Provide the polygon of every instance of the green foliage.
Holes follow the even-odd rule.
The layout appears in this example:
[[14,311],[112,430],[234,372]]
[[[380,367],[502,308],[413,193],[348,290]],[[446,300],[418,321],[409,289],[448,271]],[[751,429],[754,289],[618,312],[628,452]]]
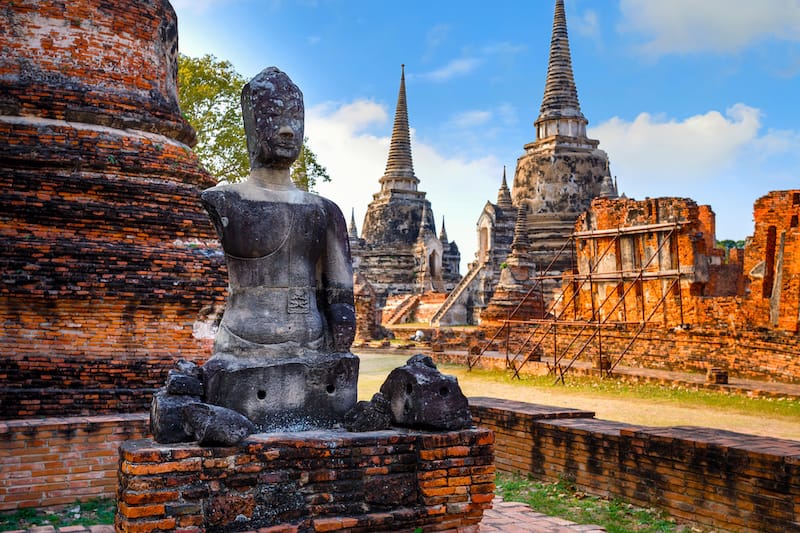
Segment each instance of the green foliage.
[[28,529],[32,527],[50,525],[57,528],[75,525],[81,525],[85,526],[103,524],[113,524],[116,511],[116,501],[108,498],[94,498],[83,502],[76,500],[75,504],[54,509],[33,509],[27,508],[5,513],[0,513],[0,531],[10,531],[24,529]]
[[616,499],[606,499],[590,495],[578,490],[565,479],[555,483],[540,482],[516,474],[499,473],[496,480],[497,494],[507,501],[515,501],[529,504],[534,511],[561,518],[581,524],[602,525],[611,533],[640,532],[668,532],[685,530],[664,513],[654,509],[639,508]]
[[732,248],[738,248],[742,249],[746,245],[744,240],[733,241],[735,240],[722,240],[716,242],[716,246],[728,250]]
[[178,63],[178,81],[180,105],[184,116],[197,132],[197,143],[194,150],[204,167],[220,181],[235,182],[245,179],[249,173],[249,161],[241,112],[240,97],[242,88],[246,82],[229,61],[218,60],[212,55],[205,55],[199,58],[193,58],[180,53]]
[[318,162],[316,154],[308,147],[308,138],[304,138],[304,142],[299,156],[292,166],[291,171],[291,178],[297,187],[307,191],[315,192],[316,184],[320,181],[328,182],[331,180],[325,167]]
[[[197,132],[197,143],[194,150],[203,165],[218,181],[231,182],[243,181],[249,174],[250,166],[241,111],[241,91],[246,82],[229,61],[219,60],[212,55],[205,55],[199,58],[194,58],[180,54],[179,58],[178,81],[180,105],[184,116]],[[313,192],[318,181],[331,181],[326,169],[318,162],[316,154],[308,148],[308,138],[304,142],[299,159],[292,165],[291,176],[297,187]]]
[[623,397],[632,400],[662,401],[668,404],[685,407],[692,406],[737,412],[748,415],[786,417],[800,419],[800,402],[786,397],[762,397],[750,396],[745,392],[702,389],[685,383],[675,382],[666,384],[629,381],[615,377],[604,379],[590,376],[568,375],[564,384],[556,383],[551,375],[538,376],[521,374],[520,379],[513,378],[511,373],[495,370],[487,370],[476,368],[469,371],[461,365],[443,365],[447,372],[458,377],[460,382],[466,382],[470,377],[485,380],[488,384],[492,382],[503,383],[524,388],[534,388],[546,390],[565,390],[581,394],[617,399]]

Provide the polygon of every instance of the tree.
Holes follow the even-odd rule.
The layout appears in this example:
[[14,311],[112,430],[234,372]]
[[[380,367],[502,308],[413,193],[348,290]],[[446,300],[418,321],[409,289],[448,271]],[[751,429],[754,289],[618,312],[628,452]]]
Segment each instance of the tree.
[[307,136],[304,140],[299,157],[293,164],[291,170],[291,178],[297,187],[307,191],[315,191],[316,185],[318,181],[328,182],[331,180],[325,167],[318,162],[316,154],[308,147],[308,140]]
[[[180,53],[178,63],[178,77],[179,99],[184,116],[197,132],[197,143],[194,150],[204,167],[220,181],[231,182],[243,181],[249,174],[249,159],[241,112],[240,96],[242,88],[246,82],[229,61],[219,60],[211,54],[196,59]],[[308,148],[308,139],[305,137],[300,155],[291,168],[291,177],[298,187],[313,192],[318,181],[331,181],[325,167],[318,163],[316,154]]]
[[217,60],[212,54],[194,58],[180,54],[178,64],[178,77],[179,99],[184,116],[197,132],[197,143],[194,150],[201,162],[210,173],[220,181],[234,182],[243,180],[249,173],[249,161],[241,112],[240,95],[245,82],[244,78],[237,73],[230,62]]

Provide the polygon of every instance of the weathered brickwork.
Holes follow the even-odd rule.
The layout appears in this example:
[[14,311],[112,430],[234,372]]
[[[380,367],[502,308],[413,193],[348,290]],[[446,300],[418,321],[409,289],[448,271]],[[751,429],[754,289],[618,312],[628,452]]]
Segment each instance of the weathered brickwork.
[[45,0],[18,0],[5,7],[0,15],[7,31],[0,33],[0,45],[3,51],[0,61],[0,115],[38,117],[101,125],[120,129],[127,128],[162,134],[184,143],[191,143],[194,137],[192,129],[180,115],[177,98],[177,18],[168,0],[107,2],[102,0],[81,0],[66,2],[53,2]]
[[[559,324],[554,332],[549,329],[542,344],[542,361],[552,361],[554,352],[562,356],[561,364],[566,366],[580,349],[584,349],[577,359],[597,364],[601,347],[604,358],[615,362],[627,347],[620,363],[627,366],[705,373],[711,367],[725,368],[734,377],[800,383],[800,337],[783,332],[768,332],[722,327],[694,327],[687,329],[652,326],[645,329],[632,343],[637,326],[600,328],[599,333],[593,328],[585,328],[579,325]],[[508,346],[513,357],[525,343],[530,347],[531,328],[527,326],[511,327]],[[495,349],[505,350],[506,343],[505,338],[496,340]],[[540,331],[532,335],[537,340],[544,334]],[[485,340],[478,345],[485,346]]]
[[0,209],[4,220],[0,228],[0,324],[0,340],[5,350],[0,355],[0,418],[115,412],[146,409],[150,392],[178,356],[197,361],[207,356],[215,321],[224,304],[225,272],[215,233],[198,200],[199,191],[214,184],[214,179],[202,170],[188,145],[195,135],[179,112],[176,86],[177,20],[167,0],[153,2],[84,0],[64,3],[24,0],[2,9],[3,25],[14,30],[0,34],[0,137],[6,140],[0,148]]
[[550,481],[565,479],[591,494],[619,498],[630,503],[661,508],[673,516],[710,527],[733,531],[773,532],[797,531],[800,526],[800,442],[741,434],[722,430],[693,427],[652,428],[594,419],[592,413],[486,398],[472,398],[470,404],[476,423],[495,432],[496,444],[496,464],[499,471],[519,472]]
[[721,295],[719,291],[741,286],[742,274],[736,263],[723,272],[720,268],[723,251],[715,248],[714,215],[709,206],[698,206],[693,200],[678,198],[657,198],[640,201],[625,199],[595,199],[589,210],[579,217],[576,227],[575,258],[577,273],[564,279],[563,318],[595,321],[628,322],[650,321],[667,326],[703,322],[705,317],[692,315],[694,297]]
[[120,449],[117,531],[138,532],[179,529],[186,532],[263,530],[278,531],[410,532],[420,525],[427,531],[476,532],[484,510],[490,506],[494,491],[493,434],[485,428],[444,433],[429,433],[386,431],[355,434],[329,431],[249,436],[240,446],[229,448],[201,448],[195,445],[161,446],[149,440],[127,441]]
[[750,282],[749,297],[754,307],[759,311],[757,320],[754,325],[775,328],[796,333],[800,332],[800,221],[800,189],[784,191],[774,191],[756,201],[753,214],[755,222],[754,234],[748,241],[745,249],[744,268]]
[[29,507],[43,507],[63,505],[95,497],[114,497],[117,485],[119,446],[126,440],[144,438],[148,433],[148,416],[144,414],[118,415],[21,420],[0,422],[0,512]]

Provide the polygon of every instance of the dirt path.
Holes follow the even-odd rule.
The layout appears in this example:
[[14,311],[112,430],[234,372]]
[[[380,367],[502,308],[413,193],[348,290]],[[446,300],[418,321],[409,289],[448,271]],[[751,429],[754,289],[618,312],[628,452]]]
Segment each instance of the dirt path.
[[[596,413],[596,418],[650,426],[705,426],[752,434],[800,440],[800,422],[797,418],[746,414],[728,410],[692,406],[684,407],[670,401],[616,398],[586,393],[558,387],[536,387],[521,383],[500,383],[482,378],[459,367],[450,366],[444,371],[457,376],[462,389],[467,396],[489,396],[541,404],[590,410]],[[369,399],[378,389],[391,370],[405,363],[408,355],[370,355],[361,355],[361,369],[359,383],[359,399]]]

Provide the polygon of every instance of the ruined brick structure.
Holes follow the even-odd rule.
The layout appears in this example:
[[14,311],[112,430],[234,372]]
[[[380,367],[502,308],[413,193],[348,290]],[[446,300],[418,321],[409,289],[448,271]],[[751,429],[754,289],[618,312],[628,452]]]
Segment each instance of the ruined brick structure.
[[366,213],[360,239],[353,220],[350,229],[350,240],[354,269],[370,283],[375,292],[379,308],[385,306],[389,295],[399,295],[404,299],[412,295],[427,292],[445,292],[451,290],[459,281],[460,254],[456,243],[448,241],[443,221],[441,233],[437,238],[433,211],[425,193],[418,190],[419,179],[415,176],[411,151],[404,71],[401,78],[394,123],[386,169],[380,180],[381,190],[374,195]]
[[[588,208],[592,199],[599,196],[617,197],[616,185],[610,175],[608,157],[598,147],[599,141],[586,137],[587,120],[581,111],[571,63],[564,0],[556,0],[547,76],[540,113],[535,123],[536,140],[524,146],[525,152],[518,160],[511,195],[511,204],[486,205],[478,221],[479,243],[477,259],[442,310],[435,318],[434,324],[454,324],[464,315],[463,308],[473,309],[467,322],[475,323],[509,317],[511,311],[516,319],[536,317],[542,306],[516,308],[521,297],[534,285],[535,272],[549,271],[552,275],[538,290],[543,292],[542,301],[548,303],[559,288],[558,276],[571,268],[569,251],[559,254],[573,230],[574,223],[580,213]],[[508,230],[509,222],[517,219],[521,209],[526,218],[515,225],[514,237],[521,246],[512,254]],[[513,263],[515,268],[500,272]],[[498,209],[504,216],[497,217]]]
[[225,276],[215,234],[199,203],[198,192],[215,181],[202,170],[190,149],[195,133],[181,116],[177,99],[177,19],[167,0],[149,2],[85,0],[58,3],[39,0],[24,0],[6,5],[0,14],[0,49],[0,138],[0,179],[3,222],[0,226],[0,267],[4,276],[0,292],[1,339],[0,372],[0,418],[145,410],[150,402],[149,391],[163,383],[165,371],[178,357],[199,360],[208,356],[214,319],[224,303]]
[[797,190],[773,192],[759,199],[754,206],[755,234],[747,239],[745,249],[727,251],[716,247],[714,214],[709,206],[699,206],[691,199],[675,198],[594,200],[590,209],[577,220],[574,236],[575,273],[564,275],[563,291],[542,319],[515,323],[505,322],[502,316],[484,326],[484,337],[508,346],[512,354],[518,354],[516,365],[530,356],[567,367],[575,359],[589,360],[601,365],[627,365],[698,372],[720,367],[734,377],[800,382],[798,284],[800,265],[796,262],[798,237],[797,220],[800,216],[800,195]]
[[594,199],[590,209],[580,216],[575,227],[575,273],[564,276],[564,295],[559,317],[570,319],[605,322],[634,323],[649,321],[666,326],[703,322],[704,316],[694,316],[691,300],[695,297],[730,296],[727,292],[742,285],[741,263],[733,263],[734,269],[728,269],[717,260],[723,252],[715,247],[714,213],[709,206],[698,206],[693,200],[681,198],[657,198],[640,201],[625,199]]
[[754,206],[754,216],[755,224],[754,233],[746,244],[744,258],[744,268],[749,280],[749,299],[754,307],[758,309],[756,325],[798,333],[800,329],[800,223],[800,189],[771,192],[757,200]]
[[419,530],[458,533],[477,533],[484,510],[491,505],[494,489],[493,432],[475,428],[449,432],[379,431],[360,433],[325,431],[252,435],[239,446],[204,448],[192,444],[179,447],[155,444],[150,440],[127,441],[120,449],[117,531],[130,532],[176,530],[202,532],[225,531],[392,532]]

